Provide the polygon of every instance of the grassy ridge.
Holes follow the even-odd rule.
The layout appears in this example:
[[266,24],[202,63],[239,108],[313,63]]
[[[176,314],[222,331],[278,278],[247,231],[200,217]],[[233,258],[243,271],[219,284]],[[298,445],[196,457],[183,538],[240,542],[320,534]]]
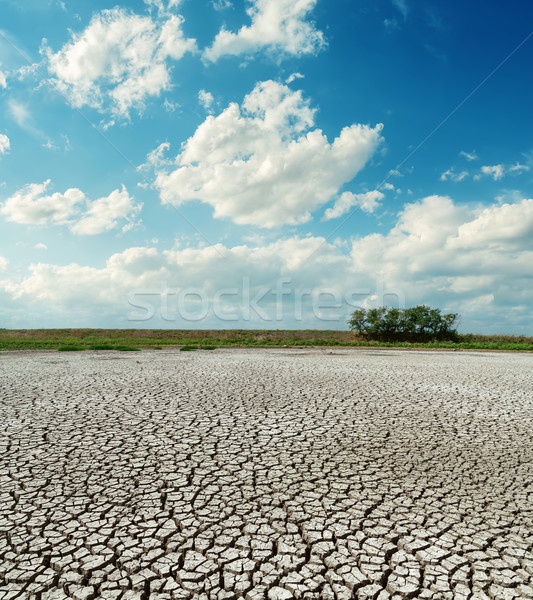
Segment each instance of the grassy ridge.
[[533,337],[519,336],[503,336],[461,335],[458,342],[439,342],[419,343],[370,341],[352,332],[345,331],[319,330],[189,330],[127,329],[52,329],[14,330],[0,329],[0,350],[13,349],[57,349],[65,347],[75,347],[80,350],[93,349],[148,348],[171,346],[301,346],[407,347],[416,348],[469,349],[496,350],[533,351]]

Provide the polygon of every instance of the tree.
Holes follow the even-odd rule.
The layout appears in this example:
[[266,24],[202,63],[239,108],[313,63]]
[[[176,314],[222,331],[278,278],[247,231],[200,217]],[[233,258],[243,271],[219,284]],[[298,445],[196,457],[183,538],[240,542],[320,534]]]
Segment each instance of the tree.
[[349,327],[352,331],[356,331],[360,333],[366,331],[367,323],[367,311],[364,309],[356,309],[352,314],[348,322]]
[[456,325],[458,321],[459,315],[455,313],[441,314],[440,309],[432,308],[426,305],[420,305],[407,309],[401,309],[384,307],[369,309],[356,309],[347,322],[352,331],[356,331],[372,339],[407,341],[456,340],[457,334]]

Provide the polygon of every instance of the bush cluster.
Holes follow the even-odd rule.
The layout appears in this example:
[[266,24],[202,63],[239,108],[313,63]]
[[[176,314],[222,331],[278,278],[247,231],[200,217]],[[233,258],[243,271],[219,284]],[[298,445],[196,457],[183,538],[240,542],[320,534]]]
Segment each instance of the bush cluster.
[[455,313],[441,314],[440,309],[431,308],[425,305],[420,305],[411,308],[403,309],[384,307],[369,309],[359,309],[355,310],[348,322],[350,329],[372,339],[392,341],[406,341],[457,340],[458,334],[455,327],[460,316]]

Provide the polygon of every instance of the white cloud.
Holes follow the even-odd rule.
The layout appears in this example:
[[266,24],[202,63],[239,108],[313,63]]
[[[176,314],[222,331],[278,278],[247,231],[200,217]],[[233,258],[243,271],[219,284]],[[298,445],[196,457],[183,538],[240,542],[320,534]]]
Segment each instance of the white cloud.
[[124,186],[119,190],[115,190],[108,196],[92,201],[88,199],[82,191],[76,188],[71,188],[62,193],[45,194],[51,183],[48,179],[41,184],[30,184],[25,186],[0,205],[0,212],[8,221],[28,225],[66,225],[75,233],[81,235],[92,235],[102,233],[119,227],[121,222],[126,222],[122,229],[124,231],[130,228],[141,209],[142,205],[135,205]]
[[162,170],[158,172],[156,182],[162,202],[178,205],[196,199],[213,206],[215,218],[229,217],[236,223],[271,227],[308,221],[311,212],[334,197],[342,185],[352,180],[372,156],[382,139],[380,135],[381,125],[374,127],[355,125],[345,127],[331,145],[320,129],[311,129],[314,124],[314,111],[302,94],[274,81],[266,81],[256,85],[253,91],[245,97],[241,107],[234,102],[218,116],[209,116],[184,145],[176,160],[177,168],[170,172]]
[[34,248],[40,250],[47,250],[48,248],[46,244],[42,243],[39,243],[35,244]]
[[393,19],[384,19],[384,23],[385,27],[388,32],[391,32],[400,28],[400,24],[399,24],[397,19],[395,18],[391,18]]
[[25,186],[4,202],[0,207],[0,213],[9,221],[21,224],[30,224],[41,225],[49,223],[56,225],[67,224],[77,210],[77,205],[83,202],[85,198],[84,194],[78,189],[68,189],[64,194],[56,193],[49,195],[44,195],[50,184],[50,179],[40,184],[29,184]]
[[20,127],[35,137],[44,137],[44,133],[36,126],[33,116],[26,104],[20,101],[13,99],[8,100],[8,112],[11,117],[17,124]]
[[295,55],[315,53],[326,45],[322,32],[316,30],[313,23],[306,19],[315,6],[318,0],[250,0],[251,6],[246,10],[251,20],[251,25],[242,27],[237,34],[223,29],[218,33],[211,47],[204,50],[204,57],[208,60],[213,62],[225,55],[250,55],[265,48],[273,51]]
[[[457,311],[472,320],[476,319],[487,326],[493,319],[498,331],[510,330],[505,320],[509,313],[506,307],[531,303],[530,273],[533,256],[529,241],[533,232],[533,200],[524,200],[514,205],[492,206],[476,211],[456,204],[448,197],[432,196],[419,202],[406,205],[400,214],[396,226],[386,235],[372,234],[354,242],[352,252],[356,273],[370,277],[374,273],[381,273],[384,287],[399,291],[409,305],[421,302]],[[476,306],[484,308],[481,314],[476,314]]]
[[468,171],[462,171],[457,173],[453,167],[441,174],[440,179],[441,181],[445,181],[450,180],[455,182],[459,182],[466,178],[469,174]]
[[373,190],[365,193],[354,194],[350,192],[344,192],[335,202],[334,206],[326,210],[324,216],[324,220],[329,220],[337,218],[350,211],[351,208],[358,207],[365,212],[369,213],[373,213],[375,209],[379,206],[381,200],[385,197],[383,193],[377,190]]
[[[382,303],[381,293],[391,303],[395,292],[408,306],[423,303],[461,313],[466,330],[493,332],[529,331],[532,317],[531,268],[533,257],[530,241],[533,230],[533,200],[523,200],[509,205],[493,205],[475,210],[455,203],[448,197],[432,196],[404,206],[394,227],[386,234],[371,234],[355,240],[349,253],[320,237],[295,237],[257,245],[176,248],[161,252],[153,248],[130,248],[109,258],[102,268],[76,264],[33,264],[25,276],[2,274],[0,287],[19,307],[40,305],[61,317],[67,307],[70,315],[79,310],[86,310],[86,319],[94,318],[94,306],[103,306],[106,313],[126,322],[127,314],[140,312],[126,302],[129,294],[137,292],[140,303],[152,297],[152,304],[158,308],[163,285],[175,290],[169,301],[170,311],[177,306],[176,290],[197,290],[212,300],[222,291],[234,288],[242,292],[243,282],[249,284],[249,298],[259,297],[265,290],[275,290],[283,278],[289,278],[288,287],[293,290],[332,290],[337,292],[346,315],[351,309],[345,304],[344,295],[352,290],[354,304],[368,306]],[[312,314],[311,301],[308,296],[303,307],[304,320],[296,326],[321,326]],[[226,297],[228,310],[238,312],[242,295]],[[7,269],[7,261],[0,260],[0,268]],[[240,324],[251,326],[241,315]],[[344,328],[342,316],[336,323]]]
[[149,96],[157,96],[170,87],[170,68],[167,63],[170,59],[179,60],[185,53],[195,51],[196,41],[184,37],[181,27],[183,19],[175,14],[163,19],[153,19],[147,16],[139,16],[120,8],[113,8],[96,14],[84,32],[72,36],[72,41],[55,54],[46,46],[43,50],[47,57],[49,70],[59,88],[76,108],[87,105],[104,112],[110,111],[114,115],[127,118],[132,108],[142,110]]
[[132,228],[136,223],[136,219],[142,208],[141,203],[136,206],[123,185],[121,190],[115,190],[108,196],[92,201],[86,201],[87,207],[80,219],[71,226],[71,231],[76,234],[81,235],[93,235],[102,233],[117,228],[121,220],[126,220],[126,222],[122,227],[122,231],[124,232]]
[[24,128],[27,124],[32,118],[31,114],[26,106],[22,103],[18,102],[14,100],[10,100],[8,107],[9,112],[12,117],[18,125]]
[[285,83],[289,84],[298,79],[303,79],[305,76],[300,73],[296,72],[294,73],[293,73],[286,79]]
[[8,260],[4,257],[0,255],[0,272],[5,271],[7,268],[8,264]]
[[6,76],[4,72],[0,70],[0,88],[6,89],[7,85],[7,83]]
[[155,8],[161,16],[162,15],[169,14],[172,10],[177,8],[181,2],[181,0],[170,0],[166,3],[162,0],[144,0],[144,2],[150,9]]
[[426,7],[426,20],[428,25],[432,28],[441,31],[445,29],[445,27],[442,19],[439,15],[435,13],[433,9]]
[[218,11],[221,11],[230,8],[232,8],[233,4],[230,0],[212,0],[212,4],[214,9]]
[[504,175],[504,167],[501,163],[497,165],[487,166],[481,166],[481,172],[485,175],[491,176],[495,181],[501,179]]
[[179,107],[180,109],[180,104],[175,102],[169,101],[166,97],[163,103],[163,107],[166,112],[171,113],[175,112]]
[[404,19],[406,19],[408,15],[410,10],[405,0],[392,0],[393,4],[402,15]]
[[[420,270],[415,265],[427,260],[426,249],[443,246],[448,236],[457,231],[457,229],[468,217],[469,212],[467,208],[456,206],[450,198],[437,196],[431,196],[422,201],[406,205],[400,214],[396,225],[387,236],[376,234],[370,235],[355,244],[359,251],[356,257],[356,264],[363,266],[363,261],[369,259],[374,247],[382,246],[381,257],[384,265],[392,259],[395,263],[404,260],[411,270]],[[378,259],[377,255],[371,262],[375,266]],[[368,252],[361,252],[364,248]]]
[[10,147],[10,140],[8,136],[4,134],[0,133],[0,155],[5,153],[9,151]]
[[170,143],[164,142],[159,145],[159,146],[148,154],[146,162],[138,167],[136,168],[141,171],[152,169],[162,169],[163,167],[167,167],[173,164],[169,159],[165,158],[165,153],[170,149]]
[[207,112],[211,112],[214,103],[214,99],[213,95],[209,92],[207,92],[203,89],[201,89],[198,94],[198,99],[201,105]]
[[509,249],[522,245],[524,241],[533,236],[533,199],[524,199],[519,202],[511,204],[506,203],[481,209],[474,219],[460,226],[456,235],[448,239],[448,248],[484,248],[492,245]]
[[463,157],[468,161],[471,161],[478,160],[478,157],[476,152],[470,152],[462,151],[458,154]]
[[53,141],[49,139],[44,143],[43,142],[42,147],[46,148],[48,150],[55,151],[59,149],[59,148]]
[[[21,279],[13,278],[3,281],[3,286],[14,299],[31,303],[42,302],[57,306],[93,307],[102,304],[125,312],[134,310],[126,302],[131,291],[146,295],[162,289],[162,283],[171,288],[200,290],[212,299],[220,292],[232,287],[242,290],[247,279],[251,298],[264,289],[275,289],[282,277],[290,277],[293,284],[302,289],[343,288],[336,279],[340,270],[350,267],[350,256],[339,254],[338,249],[320,237],[299,238],[295,237],[258,247],[243,245],[228,247],[219,244],[215,247],[178,248],[160,253],[154,248],[135,247],[111,256],[102,269],[72,263],[67,265],[39,264],[31,265],[27,276]],[[314,253],[320,246],[320,252]]]
[[490,176],[496,181],[501,179],[509,174],[514,175],[519,175],[529,171],[531,167],[518,163],[509,167],[502,164],[487,166],[482,166],[479,174],[474,176],[474,180],[480,180],[483,175]]
[[526,165],[520,164],[518,161],[517,163],[509,168],[508,171],[515,174],[519,174],[530,171],[530,167]]
[[404,176],[399,170],[395,169],[391,169],[388,174],[388,177],[396,176],[399,177],[404,177]]
[[[496,277],[492,275],[468,275],[466,276],[457,276],[451,279],[449,286],[450,290],[458,294],[463,294],[471,292],[479,292],[479,290],[484,290],[489,289],[496,282]],[[493,294],[490,298],[494,299]],[[480,301],[478,297],[476,301]]]

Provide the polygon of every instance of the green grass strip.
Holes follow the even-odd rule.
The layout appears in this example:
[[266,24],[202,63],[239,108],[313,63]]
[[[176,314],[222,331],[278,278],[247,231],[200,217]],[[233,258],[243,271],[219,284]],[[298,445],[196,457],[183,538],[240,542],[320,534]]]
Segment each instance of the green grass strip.
[[84,347],[78,346],[62,346],[57,349],[57,350],[61,352],[80,351],[84,351],[85,349]]

